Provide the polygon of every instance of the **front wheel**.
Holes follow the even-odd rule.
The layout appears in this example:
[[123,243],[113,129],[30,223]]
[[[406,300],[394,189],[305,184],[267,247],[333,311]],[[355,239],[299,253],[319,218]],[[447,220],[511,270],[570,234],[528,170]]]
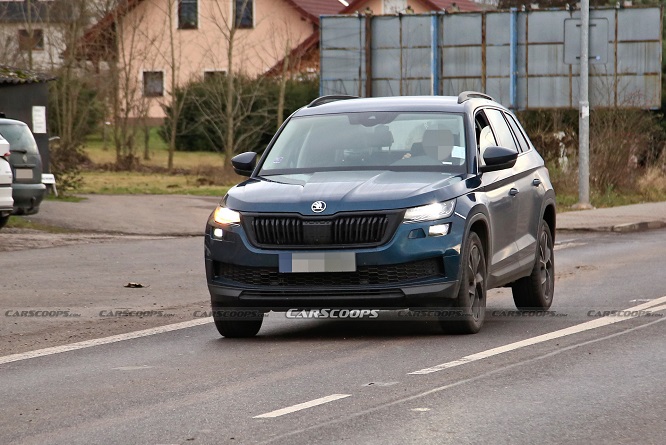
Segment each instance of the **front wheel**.
[[461,259],[462,274],[458,295],[451,306],[453,315],[440,320],[441,327],[445,332],[455,334],[475,334],[480,330],[484,322],[486,305],[486,266],[483,246],[477,234],[473,232],[468,236],[463,255]]
[[553,237],[547,222],[545,220],[541,222],[539,230],[537,253],[534,266],[530,275],[514,282],[512,286],[512,291],[515,304],[519,310],[548,310],[552,303],[554,291],[554,260]]
[[244,320],[231,320],[214,314],[213,317],[216,328],[221,335],[227,338],[244,338],[253,337],[258,333],[262,326],[263,318]]

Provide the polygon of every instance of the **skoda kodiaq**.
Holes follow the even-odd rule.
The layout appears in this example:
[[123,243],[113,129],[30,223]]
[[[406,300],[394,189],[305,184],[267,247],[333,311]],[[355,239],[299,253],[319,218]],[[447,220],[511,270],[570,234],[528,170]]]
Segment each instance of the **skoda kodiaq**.
[[513,113],[482,93],[465,92],[456,97],[353,98],[345,96],[325,96],[294,112],[278,131],[261,157],[252,151],[234,156],[232,163],[237,173],[250,177],[230,190],[208,220],[205,238],[205,265],[215,324],[221,334],[228,337],[254,336],[260,329],[264,312],[332,308],[399,309],[442,308],[441,326],[446,332],[477,333],[484,321],[487,289],[510,285],[517,308],[543,310],[551,306],[554,288],[555,196],[546,167]]

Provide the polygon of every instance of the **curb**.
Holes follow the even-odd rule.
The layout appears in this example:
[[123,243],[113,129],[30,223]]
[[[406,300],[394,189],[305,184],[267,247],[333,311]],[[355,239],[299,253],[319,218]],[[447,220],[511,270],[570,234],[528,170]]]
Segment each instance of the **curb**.
[[641,222],[622,224],[613,226],[612,229],[613,232],[625,233],[651,230],[660,229],[666,227],[666,222],[662,221],[649,221],[645,222]]
[[627,233],[631,233],[666,228],[666,221],[657,220],[653,221],[644,221],[632,223],[627,223],[610,226],[586,227],[557,227],[556,231],[567,232],[604,232]]

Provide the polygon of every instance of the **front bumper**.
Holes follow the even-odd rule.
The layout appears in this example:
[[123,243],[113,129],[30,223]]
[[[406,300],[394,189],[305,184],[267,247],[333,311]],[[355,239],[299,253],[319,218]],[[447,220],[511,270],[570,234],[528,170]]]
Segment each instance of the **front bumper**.
[[[392,309],[447,307],[458,292],[460,253],[464,231],[464,220],[456,215],[446,219],[428,222],[400,224],[391,239],[382,246],[370,248],[321,249],[322,252],[354,252],[358,272],[279,273],[280,256],[292,254],[295,250],[262,249],[252,245],[240,225],[224,226],[222,238],[213,235],[214,226],[207,226],[205,238],[205,259],[207,280],[213,309],[230,308],[254,308],[262,310],[284,311],[288,309],[355,308]],[[451,223],[449,234],[442,236],[427,236],[429,226]],[[433,272],[421,273],[416,268],[422,264],[430,266],[434,263],[438,265]],[[238,269],[244,273],[229,273]]]
[[21,215],[28,215],[38,213],[40,205],[45,195],[46,186],[43,183],[31,184],[13,183],[14,214]]

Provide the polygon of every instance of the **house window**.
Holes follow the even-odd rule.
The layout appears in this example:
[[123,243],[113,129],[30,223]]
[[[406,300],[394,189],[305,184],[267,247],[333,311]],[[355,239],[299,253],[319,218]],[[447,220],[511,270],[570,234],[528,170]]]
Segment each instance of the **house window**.
[[30,31],[21,28],[18,32],[18,36],[19,48],[21,51],[38,50],[44,50],[44,38],[42,29],[32,29],[32,38],[30,35]]
[[253,12],[253,0],[234,0],[234,5],[235,27],[241,29],[252,28],[254,27]]
[[198,29],[198,0],[178,0],[178,29]]
[[163,72],[159,71],[143,71],[144,93],[144,97],[160,97],[164,95],[164,76]]
[[225,74],[226,76],[226,71],[220,70],[222,71],[218,71],[210,70],[208,71],[204,71],[204,80],[205,82],[214,81],[219,81],[224,78]]

